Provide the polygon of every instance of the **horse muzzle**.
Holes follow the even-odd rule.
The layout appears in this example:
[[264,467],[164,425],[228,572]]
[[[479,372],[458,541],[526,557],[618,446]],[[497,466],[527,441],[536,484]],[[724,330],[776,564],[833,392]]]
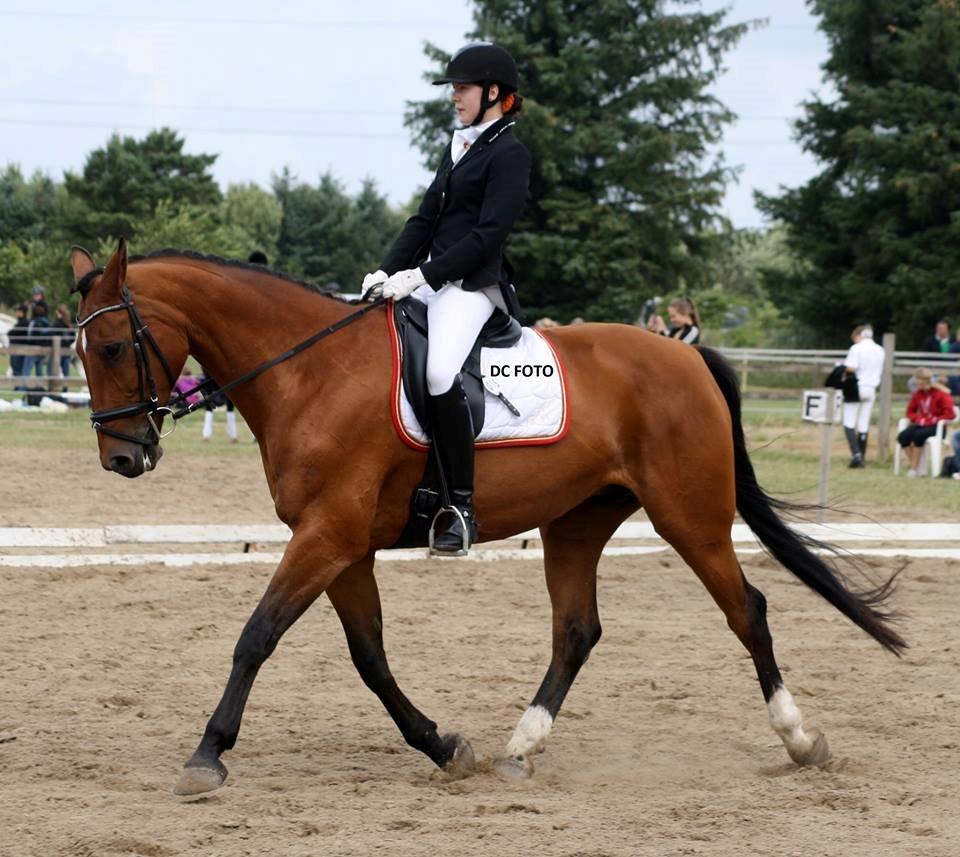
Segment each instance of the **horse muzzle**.
[[111,453],[104,468],[128,478],[134,478],[154,469],[163,454],[162,447],[158,444],[146,446],[130,446],[125,449],[119,449]]

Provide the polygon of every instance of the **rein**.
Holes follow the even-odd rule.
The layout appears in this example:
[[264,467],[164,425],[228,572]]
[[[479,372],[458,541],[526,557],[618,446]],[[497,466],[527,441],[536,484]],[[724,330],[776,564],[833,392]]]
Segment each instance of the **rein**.
[[[82,330],[98,317],[109,312],[125,310],[128,314],[137,365],[140,401],[131,405],[91,412],[90,417],[93,429],[100,433],[146,447],[154,445],[173,432],[161,433],[157,420],[169,416],[174,422],[192,413],[217,397],[249,381],[277,365],[291,358],[362,317],[385,302],[387,298],[380,298],[311,336],[279,355],[267,361],[219,388],[211,389],[217,383],[210,378],[178,396],[168,405],[161,405],[149,355],[151,349],[163,368],[172,389],[176,379],[155,338],[141,318],[129,288],[124,284],[121,290],[121,302],[95,310],[83,319],[77,318],[77,327]],[[154,437],[149,440],[106,427],[104,423],[141,415],[145,415]],[[173,407],[174,401],[184,402],[196,392],[202,392],[202,397],[194,403]]]

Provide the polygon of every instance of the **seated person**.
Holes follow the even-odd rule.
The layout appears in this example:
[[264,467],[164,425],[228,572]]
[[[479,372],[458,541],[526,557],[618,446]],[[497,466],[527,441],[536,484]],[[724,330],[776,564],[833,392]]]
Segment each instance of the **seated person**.
[[[960,375],[952,375],[947,377],[947,383],[951,393],[955,397],[960,396]],[[957,355],[956,359],[960,360],[960,339],[955,339],[951,342],[949,350],[952,355]]]
[[906,414],[911,424],[901,431],[896,439],[907,455],[909,464],[908,477],[918,477],[919,460],[926,440],[935,435],[937,423],[942,420],[952,421],[956,414],[954,403],[946,387],[933,381],[931,370],[920,368],[913,373],[916,388],[908,404]]

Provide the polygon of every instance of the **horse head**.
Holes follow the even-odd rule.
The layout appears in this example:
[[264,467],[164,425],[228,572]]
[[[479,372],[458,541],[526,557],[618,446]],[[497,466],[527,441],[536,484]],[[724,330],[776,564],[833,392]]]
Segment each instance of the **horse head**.
[[153,469],[161,456],[162,425],[173,385],[188,356],[189,348],[184,328],[175,324],[169,312],[150,312],[149,326],[141,314],[141,307],[163,306],[142,294],[136,295],[128,282],[126,243],[121,238],[118,248],[104,269],[100,269],[86,250],[74,246],[70,256],[77,290],[81,296],[78,318],[77,353],[83,364],[91,396],[91,419],[98,436],[100,461],[104,468],[131,478]]

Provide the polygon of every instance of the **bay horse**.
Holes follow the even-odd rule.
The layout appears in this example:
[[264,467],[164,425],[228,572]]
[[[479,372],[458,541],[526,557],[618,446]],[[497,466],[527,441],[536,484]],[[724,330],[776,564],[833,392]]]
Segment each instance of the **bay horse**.
[[[481,541],[499,540],[536,527],[541,532],[547,590],[552,604],[552,657],[544,679],[495,765],[504,775],[529,776],[577,673],[601,636],[596,594],[597,565],[603,548],[620,524],[640,508],[698,576],[753,660],[772,726],[796,764],[819,764],[828,757],[826,739],[804,724],[774,658],[764,596],[744,579],[730,536],[736,511],[780,563],[886,648],[897,654],[905,645],[884,608],[893,580],[861,592],[810,549],[816,546],[784,524],[778,514],[784,507],[760,489],[745,446],[736,376],[721,356],[622,324],[589,324],[546,333],[567,369],[570,428],[553,446],[479,450],[476,461],[476,497]],[[383,306],[377,306],[332,337],[238,386],[229,393],[257,440],[277,516],[293,530],[282,560],[236,643],[227,685],[194,753],[186,763],[174,792],[189,795],[217,789],[228,775],[220,756],[236,744],[244,707],[258,671],[286,631],[325,592],[343,625],[353,662],[366,685],[377,695],[407,741],[452,776],[467,775],[474,763],[472,748],[459,733],[445,734],[402,693],[391,673],[383,647],[381,606],[374,571],[374,551],[395,544],[408,519],[408,501],[423,472],[424,455],[402,444],[390,420],[391,353]],[[128,261],[123,241],[103,270],[80,247],[72,250],[72,268],[80,298],[78,352],[87,374],[102,467],[131,478],[158,466],[163,416],[173,380],[191,354],[221,383],[242,376],[290,346],[353,314],[357,307],[262,267],[186,252],[163,251]]]

